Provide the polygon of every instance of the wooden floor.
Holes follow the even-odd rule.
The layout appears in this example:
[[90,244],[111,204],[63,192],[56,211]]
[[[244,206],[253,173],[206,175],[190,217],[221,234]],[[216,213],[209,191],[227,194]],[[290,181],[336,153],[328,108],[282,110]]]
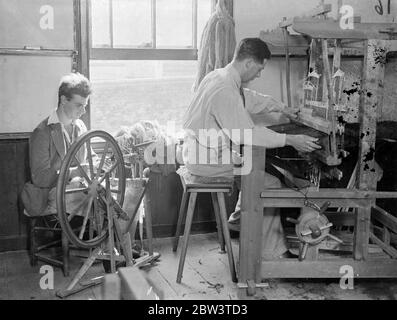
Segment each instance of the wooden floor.
[[[217,300],[235,300],[239,298],[238,290],[230,278],[227,255],[220,253],[215,233],[205,235],[193,235],[190,240],[183,277],[181,285],[176,283],[176,277],[179,258],[179,251],[176,255],[171,251],[171,239],[155,239],[155,251],[161,253],[161,258],[156,265],[146,269],[142,269],[160,288],[164,293],[165,299],[170,300],[180,299]],[[338,280],[271,280],[268,287],[260,290],[252,299],[271,300],[278,299],[309,300],[361,299],[372,300],[380,299],[385,300],[397,300],[397,280],[365,280],[361,279],[355,281],[355,290],[341,290]],[[72,257],[71,263],[72,271],[70,278],[65,278],[59,269],[54,268],[54,290],[41,290],[40,285],[40,280],[43,275],[40,271],[41,262],[37,267],[30,267],[28,256],[25,251],[0,254],[0,299],[21,299],[25,300],[40,299],[50,300],[58,299],[55,294],[57,290],[65,288],[82,263],[83,259]],[[71,300],[82,299],[101,299],[101,287],[97,286],[66,298]],[[89,271],[84,279],[88,280],[92,278],[103,274],[102,264],[96,264]],[[236,258],[238,255],[238,242],[233,240],[234,251]]]

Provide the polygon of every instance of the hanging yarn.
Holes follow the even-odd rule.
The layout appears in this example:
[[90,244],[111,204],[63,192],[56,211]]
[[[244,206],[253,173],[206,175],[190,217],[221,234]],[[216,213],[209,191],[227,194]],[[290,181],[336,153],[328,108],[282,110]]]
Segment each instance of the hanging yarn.
[[202,80],[207,74],[215,69],[222,68],[232,61],[236,44],[235,29],[235,23],[227,8],[227,4],[228,0],[219,0],[216,6],[216,10],[210,17],[204,28],[201,39],[198,55],[198,71],[195,83],[193,87],[193,91],[197,90]]

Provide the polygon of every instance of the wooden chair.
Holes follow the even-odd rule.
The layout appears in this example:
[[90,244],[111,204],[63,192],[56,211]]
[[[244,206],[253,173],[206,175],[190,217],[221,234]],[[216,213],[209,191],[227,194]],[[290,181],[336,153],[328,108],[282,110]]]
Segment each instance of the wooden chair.
[[[28,228],[29,226],[29,253],[32,266],[36,266],[39,260],[54,266],[62,268],[65,277],[69,276],[69,242],[58,221],[58,218],[56,214],[44,214],[41,216],[30,216],[25,209],[24,213],[27,217],[29,221]],[[61,242],[62,250],[62,260],[40,253],[55,246]],[[45,232],[51,232],[54,236],[61,233],[61,240],[54,240],[44,244],[38,245],[39,234],[43,234]]]
[[180,176],[184,191],[179,212],[176,232],[173,244],[173,252],[177,251],[178,244],[184,218],[186,218],[182,247],[177,276],[177,283],[181,283],[182,276],[187,250],[188,243],[198,193],[209,193],[211,194],[218,231],[218,237],[221,246],[221,250],[225,251],[225,244],[228,256],[230,272],[233,282],[237,282],[234,260],[227,220],[226,208],[224,195],[231,192],[233,187],[233,179],[229,178],[216,178],[198,177],[203,179],[199,180],[188,172],[184,166],[177,171]]

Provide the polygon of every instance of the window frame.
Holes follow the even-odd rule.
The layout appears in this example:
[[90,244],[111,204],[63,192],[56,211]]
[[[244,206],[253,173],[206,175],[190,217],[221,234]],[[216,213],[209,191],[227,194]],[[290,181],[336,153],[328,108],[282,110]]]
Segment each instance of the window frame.
[[[156,6],[157,0],[151,0],[151,32],[152,48],[114,48],[114,44],[113,40],[114,36],[113,23],[113,0],[108,0],[109,4],[109,23],[110,47],[93,47],[92,36],[90,44],[90,60],[198,60],[198,41],[197,30],[198,0],[192,0],[192,4],[193,8],[192,13],[192,48],[169,48],[165,49],[161,48],[157,48],[156,35]],[[211,12],[214,12],[217,0],[211,0]],[[92,23],[90,23],[91,27],[91,36],[92,34]],[[90,15],[90,21],[92,18]]]
[[[77,70],[85,75],[90,79],[90,61],[101,60],[198,60],[198,47],[186,49],[181,48],[169,49],[139,48],[96,48],[92,46],[92,0],[73,0],[75,5],[76,30],[75,34],[79,60],[78,58]],[[91,129],[91,104],[90,101],[82,118],[88,129]],[[197,13],[192,23],[194,23],[193,30],[193,41],[198,44],[197,29]],[[211,14],[215,11],[216,5],[218,0],[211,0]],[[230,11],[233,17],[233,0],[230,0]],[[198,0],[193,0],[192,5],[198,5]],[[155,36],[155,31],[152,27],[152,37]],[[152,13],[153,16],[153,8]]]

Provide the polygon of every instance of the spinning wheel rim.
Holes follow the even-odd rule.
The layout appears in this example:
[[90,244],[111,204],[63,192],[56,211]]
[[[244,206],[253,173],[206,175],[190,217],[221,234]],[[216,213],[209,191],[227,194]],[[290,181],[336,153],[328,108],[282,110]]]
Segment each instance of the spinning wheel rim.
[[[117,201],[122,207],[124,199],[126,183],[125,178],[126,175],[123,155],[116,141],[111,135],[104,131],[98,130],[93,131],[89,131],[80,136],[71,146],[63,160],[58,178],[56,190],[56,197],[57,211],[61,226],[70,242],[78,247],[88,249],[96,247],[105,241],[108,237],[108,228],[101,225],[100,229],[102,229],[100,235],[88,240],[81,239],[75,233],[73,229],[69,220],[66,210],[66,187],[68,183],[69,174],[69,170],[74,164],[76,155],[81,149],[91,145],[92,138],[100,138],[105,141],[105,146],[110,146],[114,156],[117,158],[115,168],[108,171],[118,170],[119,175],[118,184]],[[88,192],[87,195],[88,203],[86,215],[90,215],[90,211],[95,210],[95,206],[94,202],[98,204],[99,196],[95,194],[96,190],[100,188],[100,182],[104,182],[105,172],[101,175],[98,171],[94,172],[91,155],[89,163],[89,172],[87,176],[91,182],[85,178],[85,181],[89,186],[84,190]],[[101,160],[100,167],[103,168],[103,164],[102,159],[105,160],[107,152],[102,155]],[[94,215],[99,213],[94,211],[93,218],[97,219]],[[106,214],[102,222],[105,223]],[[87,228],[84,226],[83,232]]]

